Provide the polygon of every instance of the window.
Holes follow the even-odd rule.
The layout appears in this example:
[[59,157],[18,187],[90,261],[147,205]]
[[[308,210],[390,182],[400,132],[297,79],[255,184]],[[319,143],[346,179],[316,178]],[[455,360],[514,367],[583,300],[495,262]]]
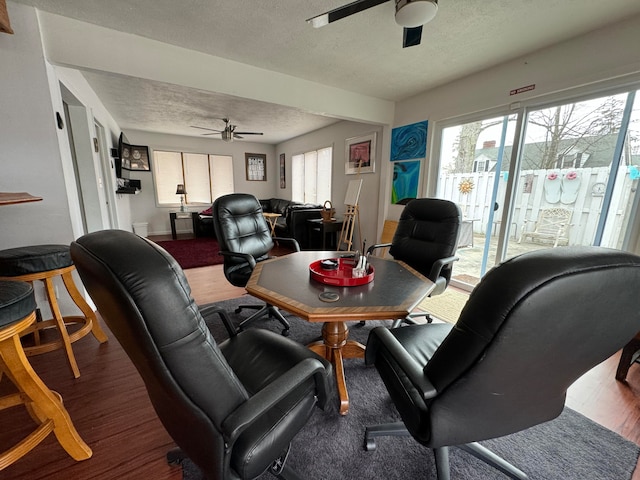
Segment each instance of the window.
[[209,205],[218,197],[233,192],[233,173],[232,156],[226,156],[176,152],[154,151],[154,179],[156,187],[157,202],[159,206],[168,206],[179,205],[180,199],[176,192],[177,184],[184,184],[186,192],[184,203],[194,205]]
[[332,147],[327,147],[321,149],[292,156],[292,200],[298,202],[319,204],[331,198]]

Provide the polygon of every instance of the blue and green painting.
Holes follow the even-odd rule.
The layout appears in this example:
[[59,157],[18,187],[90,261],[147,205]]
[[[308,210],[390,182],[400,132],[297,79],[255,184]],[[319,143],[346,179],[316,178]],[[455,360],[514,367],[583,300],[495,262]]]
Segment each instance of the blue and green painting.
[[426,157],[426,148],[427,130],[428,120],[392,129],[391,147],[390,161],[408,160],[422,158]]
[[395,162],[394,165],[392,189],[392,204],[406,204],[409,200],[416,199],[417,195],[419,178],[420,160],[412,161]]

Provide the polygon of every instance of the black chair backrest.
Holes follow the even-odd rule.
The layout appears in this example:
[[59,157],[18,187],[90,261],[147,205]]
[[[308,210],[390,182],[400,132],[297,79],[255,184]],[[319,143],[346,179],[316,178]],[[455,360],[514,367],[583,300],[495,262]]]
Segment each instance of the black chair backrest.
[[151,401],[161,421],[171,436],[196,463],[210,466],[212,472],[217,469],[222,477],[224,441],[220,433],[222,421],[249,397],[232,371],[209,332],[195,302],[190,295],[190,288],[181,268],[167,252],[152,242],[128,232],[117,230],[108,230],[87,234],[71,244],[71,256],[86,288],[108,326],[133,362],[144,381]]
[[616,250],[599,247],[561,247],[531,252],[508,260],[490,271],[473,291],[454,328],[435,352],[423,371],[439,392],[429,407],[429,415],[434,422],[430,434],[435,444],[454,445],[479,440],[476,432],[482,432],[483,438],[491,438],[514,432],[556,417],[563,409],[567,388],[581,375],[616,352],[640,330],[640,313],[635,296],[640,289],[640,257]]
[[[457,247],[461,218],[460,208],[453,202],[447,200],[431,198],[412,199],[403,209],[389,252],[395,259],[403,261],[411,266],[424,275],[428,277],[432,266],[437,260],[454,255]],[[445,277],[447,285],[451,277],[452,269],[449,265],[442,269],[441,276]]]
[[[256,197],[250,194],[236,193],[223,196],[216,199],[213,205],[213,222],[216,235],[221,251],[227,251],[251,255],[258,261],[267,257],[268,253],[274,246],[269,227],[263,213],[260,203]],[[225,257],[225,266],[244,263],[243,260],[237,257]]]

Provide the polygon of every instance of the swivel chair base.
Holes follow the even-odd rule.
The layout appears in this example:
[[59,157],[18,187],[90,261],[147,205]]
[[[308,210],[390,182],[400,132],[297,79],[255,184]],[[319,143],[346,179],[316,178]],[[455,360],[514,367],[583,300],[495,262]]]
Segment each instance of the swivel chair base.
[[242,305],[236,308],[235,313],[239,313],[244,309],[257,309],[258,311],[240,323],[238,327],[238,331],[242,331],[246,326],[255,320],[266,315],[277,320],[282,324],[284,328],[281,333],[284,337],[289,336],[290,332],[290,325],[289,323],[280,312],[278,308],[269,304],[265,304],[263,305]]
[[[457,445],[455,446],[474,456],[489,465],[495,468],[514,480],[527,480],[528,476],[523,472],[485,447],[476,442],[467,444]],[[366,451],[374,451],[376,447],[375,437],[384,436],[411,436],[403,422],[396,422],[366,427],[364,447]],[[449,447],[447,446],[433,449],[436,462],[437,480],[450,480]]]

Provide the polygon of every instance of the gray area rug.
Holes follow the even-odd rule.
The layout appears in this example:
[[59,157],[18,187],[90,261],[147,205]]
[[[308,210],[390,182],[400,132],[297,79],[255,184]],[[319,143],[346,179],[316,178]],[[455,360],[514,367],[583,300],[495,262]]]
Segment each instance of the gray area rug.
[[[377,451],[364,452],[363,443],[365,426],[400,420],[398,415],[375,368],[366,367],[361,359],[349,359],[344,362],[351,405],[349,414],[343,417],[337,413],[337,404],[325,412],[318,410],[294,440],[288,462],[304,479],[340,480],[352,478],[371,479],[436,479],[433,453],[408,437],[387,437],[377,439]],[[630,479],[638,459],[640,447],[566,407],[561,416],[552,421],[515,434],[481,443],[528,474],[530,479],[565,480],[615,480]],[[508,478],[460,449],[452,448],[450,454],[452,480],[504,479]],[[285,313],[291,324],[291,338],[306,345],[320,336],[321,325],[307,322]],[[236,323],[250,314],[248,310],[238,314],[232,312],[239,303],[259,303],[254,298],[246,296],[241,299],[220,302]],[[370,328],[387,322],[371,321],[362,327],[352,324],[349,337],[365,344]],[[204,478],[196,466],[187,460],[183,464],[183,479],[188,480],[200,480]],[[218,342],[227,337],[217,317],[206,320]],[[274,320],[263,319],[256,322],[251,328],[265,328],[280,332],[280,324]],[[275,478],[267,473],[259,479]]]

